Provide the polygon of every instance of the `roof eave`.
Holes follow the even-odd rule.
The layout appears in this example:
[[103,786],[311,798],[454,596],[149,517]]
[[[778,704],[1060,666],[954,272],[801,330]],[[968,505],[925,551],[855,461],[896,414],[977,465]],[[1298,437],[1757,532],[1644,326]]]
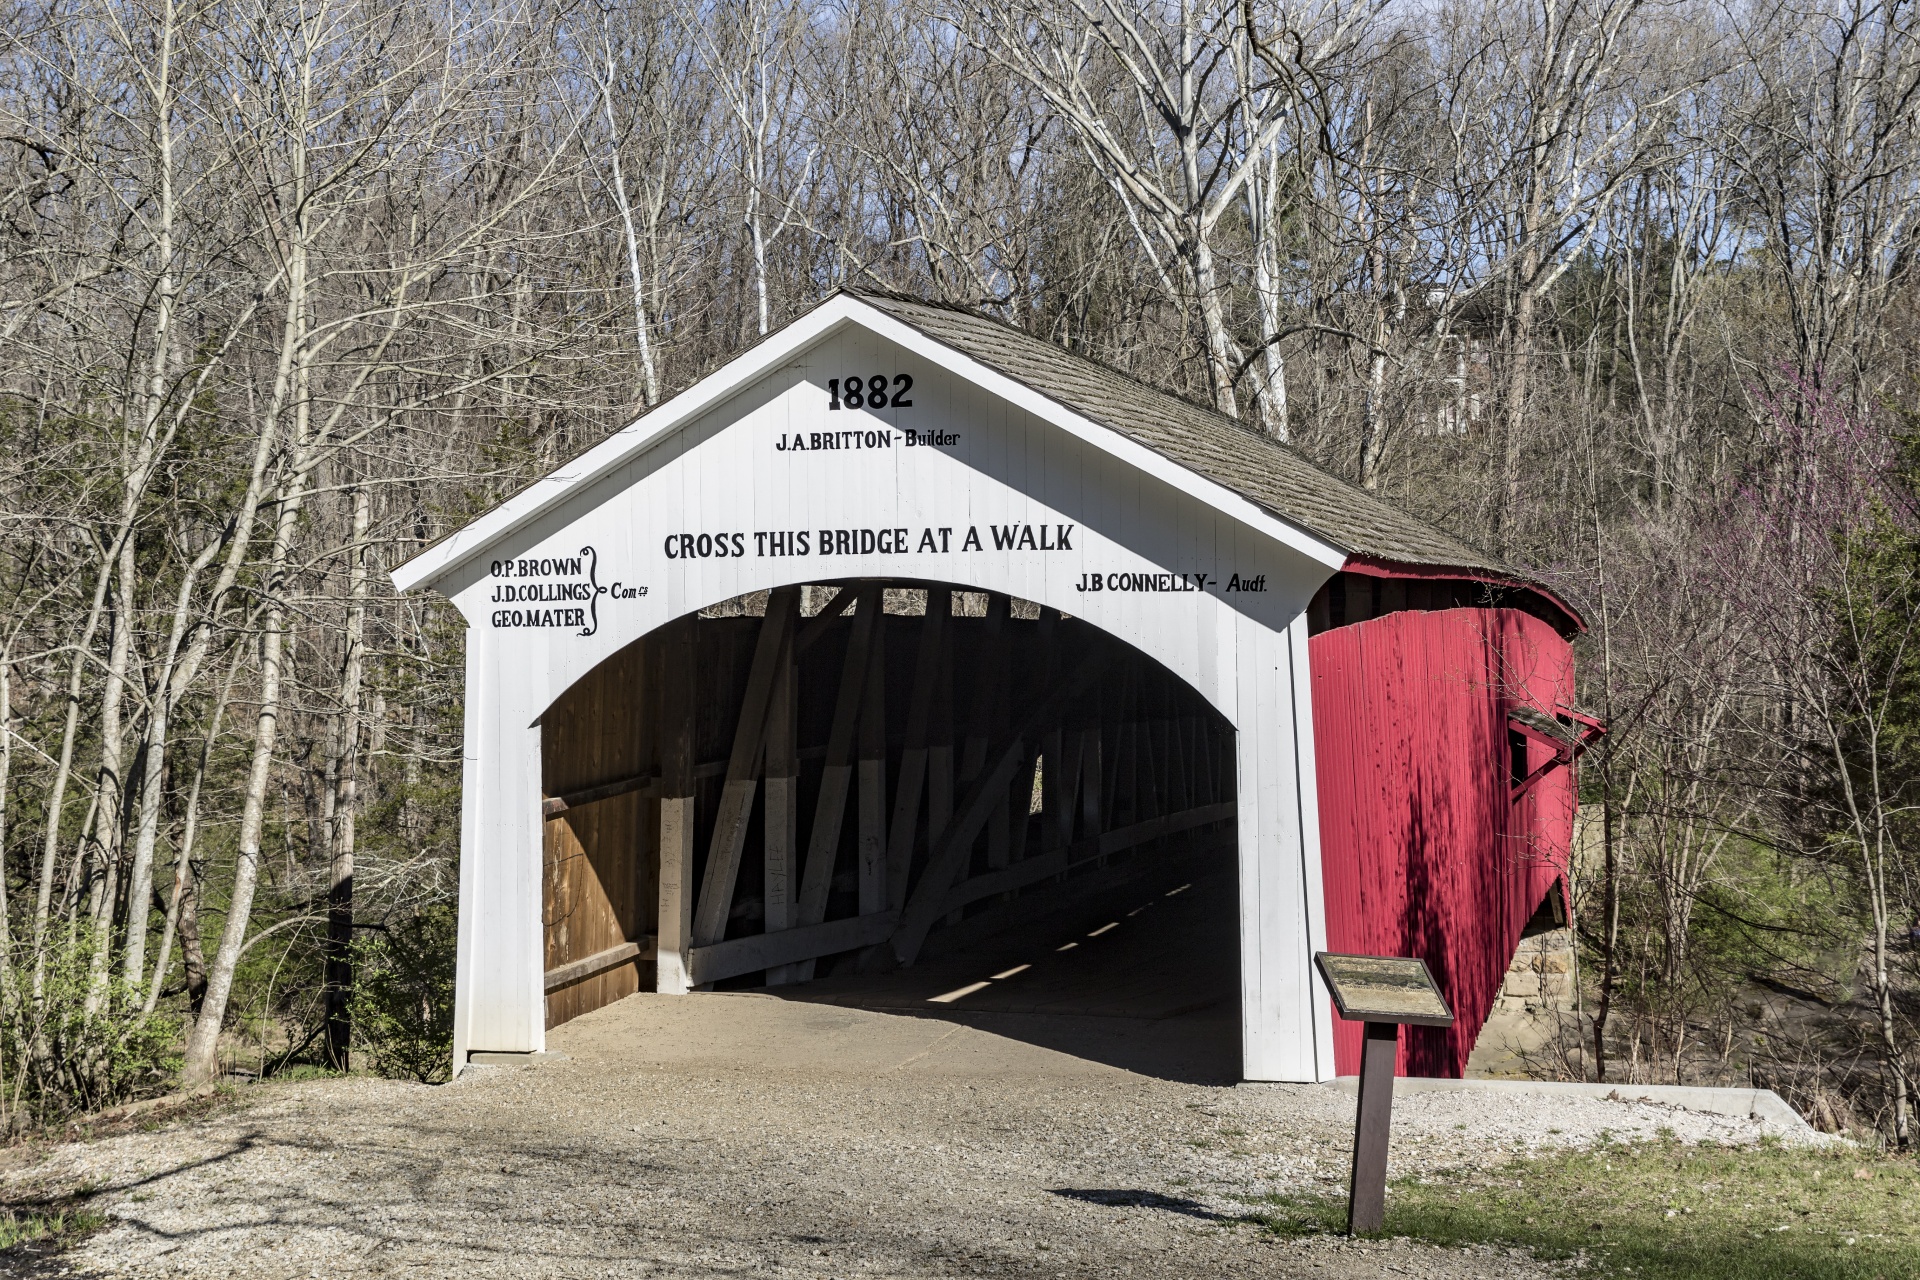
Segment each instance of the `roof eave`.
[[1383,578],[1465,580],[1529,591],[1538,596],[1566,617],[1568,634],[1583,634],[1589,629],[1584,617],[1554,591],[1538,582],[1515,573],[1503,572],[1483,566],[1418,563],[1370,555],[1353,554],[1341,567],[1342,571]]
[[574,491],[589,487],[644,454],[700,415],[710,411],[766,373],[844,325],[855,322],[966,377],[998,397],[1261,532],[1332,571],[1347,561],[1350,551],[1313,530],[1285,518],[1213,480],[897,318],[851,293],[836,292],[810,311],[690,387],[460,529],[450,533],[393,569],[391,577],[400,592],[437,584],[484,551],[552,509]]
[[435,584],[485,549],[547,512],[571,491],[592,485],[662,442],[676,430],[720,404],[784,360],[821,339],[851,319],[856,302],[846,294],[835,294],[784,328],[751,347],[676,396],[650,410],[597,445],[545,475],[468,524],[448,534],[394,568],[390,576],[400,592]]

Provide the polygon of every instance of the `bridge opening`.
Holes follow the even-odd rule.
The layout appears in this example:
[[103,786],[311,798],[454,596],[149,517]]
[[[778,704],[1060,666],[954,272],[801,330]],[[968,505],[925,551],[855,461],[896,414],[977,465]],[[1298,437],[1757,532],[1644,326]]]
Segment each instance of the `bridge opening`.
[[678,619],[617,652],[564,693],[541,719],[546,1019],[549,1028],[640,990],[741,990],[946,1019],[1147,1073],[1196,1080],[1236,1080],[1241,1070],[1234,731],[1226,719],[1164,666],[1105,632],[1051,608],[953,583],[859,580],[777,587]]

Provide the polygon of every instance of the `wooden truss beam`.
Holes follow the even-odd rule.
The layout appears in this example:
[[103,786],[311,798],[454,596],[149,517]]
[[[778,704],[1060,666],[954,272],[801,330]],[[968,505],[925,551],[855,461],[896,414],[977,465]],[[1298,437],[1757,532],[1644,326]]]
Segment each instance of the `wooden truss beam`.
[[919,815],[928,773],[929,732],[935,696],[935,684],[942,670],[942,655],[948,632],[949,608],[935,608],[935,600],[950,593],[928,589],[925,617],[921,629],[903,747],[888,840],[886,879],[888,906],[896,911],[905,905]]
[[858,801],[858,913],[863,917],[885,910],[888,905],[886,891],[887,853],[886,774],[887,757],[885,619],[882,594],[876,593],[860,714],[857,773]]
[[1074,699],[1091,686],[1112,659],[1109,646],[1101,643],[1087,656],[1069,680],[1057,687],[1024,721],[1010,739],[989,754],[990,765],[970,789],[955,818],[931,853],[927,866],[906,907],[890,942],[899,964],[911,965],[934,922],[944,913],[946,894],[963,866],[999,792],[1004,794],[1016,761],[1022,756],[1024,739],[1052,720]]
[[812,962],[815,958],[869,946],[885,939],[895,927],[899,913],[888,912],[852,917],[777,932],[751,935],[693,949],[689,962],[694,981],[704,984],[764,969],[794,970]]
[[[810,835],[798,903],[798,926],[818,925],[824,920],[853,771],[857,727],[867,688],[867,664],[881,614],[882,586],[871,582],[860,587],[860,598],[844,659],[821,785]],[[811,959],[801,963],[797,978],[803,981],[814,976]]]
[[756,793],[768,708],[788,629],[798,609],[799,587],[791,586],[774,590],[760,628],[734,737],[692,928],[692,943],[696,948],[718,942],[724,935]]
[[[977,708],[976,733],[984,753],[985,743],[1003,739],[1007,733],[1010,678],[1007,627],[1011,601],[1005,594],[993,593],[988,600],[984,640],[979,660],[984,669],[984,689]],[[987,860],[989,866],[1005,866],[1009,858],[1011,791],[1010,784],[990,810],[987,825]],[[1029,753],[1032,744],[1023,742],[1023,757]],[[967,755],[973,756],[973,742],[969,740]]]
[[[797,916],[798,863],[799,754],[797,744],[797,707],[798,677],[793,632],[789,630],[779,660],[768,713],[765,750],[766,772],[764,837],[763,926],[766,933],[778,933],[795,925]],[[796,978],[791,965],[779,965],[767,969],[766,985],[782,985]]]
[[658,781],[658,773],[650,771],[566,794],[544,799],[542,805],[542,818],[557,817],[571,810],[638,791],[646,791]]
[[833,600],[826,604],[818,614],[799,630],[795,647],[795,658],[802,656],[832,629],[832,624],[857,602],[860,592],[850,588],[840,588]]
[[546,971],[544,975],[544,990],[547,994],[637,960],[643,964],[654,958],[655,939],[652,934],[638,940],[621,943],[581,959],[567,963]]
[[1151,819],[1086,838],[999,870],[992,870],[951,887],[942,908],[950,913],[976,901],[1061,875],[1152,840],[1231,819],[1236,815],[1236,804],[1229,800]]
[[1077,731],[1066,731],[1056,727],[1047,732],[1042,752],[1043,851],[1063,846],[1071,842],[1083,776],[1082,762],[1084,735]]
[[661,711],[661,760],[658,895],[656,950],[656,992],[681,995],[692,989],[685,962],[692,934],[695,806],[693,768],[695,718],[693,637],[692,618],[669,624],[662,634],[657,682]]

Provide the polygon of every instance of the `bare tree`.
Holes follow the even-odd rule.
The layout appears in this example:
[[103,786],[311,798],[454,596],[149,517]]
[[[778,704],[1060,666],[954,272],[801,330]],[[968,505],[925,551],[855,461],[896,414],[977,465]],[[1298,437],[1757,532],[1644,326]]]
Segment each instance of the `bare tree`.
[[[734,153],[742,187],[741,220],[749,242],[758,335],[769,333],[772,317],[769,255],[778,241],[802,222],[793,205],[793,194],[807,186],[818,158],[818,145],[796,146],[796,136],[802,133],[800,50],[807,29],[808,7],[783,0],[750,0],[735,9],[717,10],[699,4],[682,9],[681,22],[688,39],[702,50],[707,72],[718,90],[733,127]],[[797,176],[789,168],[798,158],[801,168]]]
[[[1031,84],[1060,116],[1129,214],[1143,253],[1170,296],[1188,298],[1200,316],[1215,407],[1239,417],[1236,383],[1244,371],[1244,351],[1229,322],[1228,286],[1216,248],[1221,221],[1239,205],[1248,182],[1261,178],[1299,102],[1294,83],[1266,79],[1244,84],[1266,66],[1250,56],[1251,23],[1236,6],[1179,5],[1177,10],[1143,10],[1103,0],[1067,0],[1035,9],[982,6],[965,17],[973,36],[1011,72]],[[1358,27],[1378,6],[1367,0],[1352,0],[1332,6],[1317,22],[1293,24],[1261,43],[1293,47],[1288,59],[1297,77],[1318,71],[1348,45]],[[1284,397],[1278,393],[1267,396],[1268,431],[1285,433]]]
[[1751,208],[1751,229],[1770,244],[1787,308],[1797,378],[1822,389],[1844,377],[1847,396],[1861,404],[1883,384],[1881,326],[1873,323],[1909,254],[1920,185],[1920,37],[1911,0],[1854,0],[1829,8],[1754,7],[1736,10],[1735,32],[1752,87],[1728,140]]

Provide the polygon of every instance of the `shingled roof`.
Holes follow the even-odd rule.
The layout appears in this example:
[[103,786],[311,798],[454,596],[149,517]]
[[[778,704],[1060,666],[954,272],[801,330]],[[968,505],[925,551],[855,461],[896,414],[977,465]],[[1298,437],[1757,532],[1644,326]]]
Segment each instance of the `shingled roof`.
[[848,303],[871,311],[1058,406],[1079,421],[1107,430],[1222,488],[1346,557],[1345,568],[1365,573],[1477,580],[1488,585],[1484,604],[1534,611],[1568,634],[1584,628],[1579,616],[1544,585],[1392,503],[1342,480],[1265,435],[1203,405],[1184,400],[975,311],[882,292],[843,290],[844,303],[835,308],[831,298],[674,398],[530,485],[461,529],[453,530],[393,570],[402,590],[433,581],[584,486],[610,473],[725,397],[783,348],[814,341],[824,329],[851,315]]
[[850,295],[1087,418],[1135,440],[1357,558],[1523,582],[1527,579],[1496,559],[1394,505],[1323,470],[1289,448],[1221,413],[1159,390],[1115,370],[1041,340],[998,320],[961,308],[886,294],[849,290]]

